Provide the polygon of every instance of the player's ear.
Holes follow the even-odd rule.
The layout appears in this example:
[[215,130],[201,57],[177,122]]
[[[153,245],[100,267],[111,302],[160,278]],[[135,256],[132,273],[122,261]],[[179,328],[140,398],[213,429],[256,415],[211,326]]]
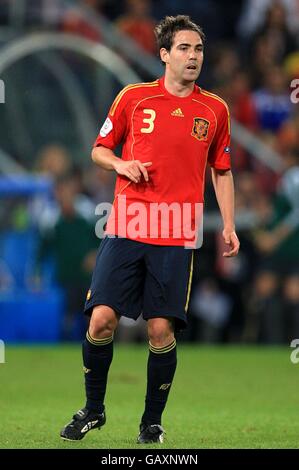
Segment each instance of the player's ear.
[[165,63],[168,63],[169,61],[169,50],[168,52],[166,48],[161,48],[160,51],[160,56],[161,60]]

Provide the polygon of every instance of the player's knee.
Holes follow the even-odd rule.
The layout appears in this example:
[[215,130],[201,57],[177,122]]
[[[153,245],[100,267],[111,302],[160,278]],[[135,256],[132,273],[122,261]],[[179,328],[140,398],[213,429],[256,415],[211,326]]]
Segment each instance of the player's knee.
[[118,323],[118,319],[117,315],[111,307],[101,305],[94,308],[91,317],[89,327],[89,334],[94,338],[99,339],[104,338],[111,336],[114,332],[116,328]]
[[171,343],[174,339],[174,330],[172,321],[162,318],[157,318],[155,319],[148,320],[148,332],[149,340],[152,345],[156,347],[162,347],[167,345]]

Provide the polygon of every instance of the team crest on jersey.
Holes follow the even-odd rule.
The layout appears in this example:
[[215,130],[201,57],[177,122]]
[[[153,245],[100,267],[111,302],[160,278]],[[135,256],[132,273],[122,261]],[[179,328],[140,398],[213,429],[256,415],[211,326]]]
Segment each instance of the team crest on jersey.
[[201,141],[203,140],[207,140],[210,123],[209,121],[205,119],[200,117],[196,117],[193,121],[193,126],[191,135]]

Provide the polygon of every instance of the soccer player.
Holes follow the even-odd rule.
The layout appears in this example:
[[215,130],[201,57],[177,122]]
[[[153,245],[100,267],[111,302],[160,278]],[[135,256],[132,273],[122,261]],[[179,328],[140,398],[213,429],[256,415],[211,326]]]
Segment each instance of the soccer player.
[[[121,316],[137,319],[141,313],[147,322],[149,345],[145,407],[140,424],[138,443],[163,442],[162,416],[174,376],[177,362],[175,333],[186,326],[192,276],[193,250],[190,246],[196,247],[196,235],[184,218],[185,214],[191,214],[191,227],[198,226],[195,206],[203,203],[205,169],[208,162],[212,170],[213,182],[223,221],[223,238],[228,247],[224,257],[236,256],[240,247],[234,224],[234,190],[230,164],[230,127],[228,106],[221,98],[198,87],[195,83],[200,73],[203,61],[204,35],[202,29],[186,16],[181,15],[174,17],[167,17],[155,28],[161,59],[165,65],[165,76],[153,82],[129,85],[121,91],[110,108],[109,114],[98,135],[92,153],[92,160],[103,168],[117,173],[113,210],[108,219],[105,236],[100,247],[90,289],[87,295],[85,312],[90,315],[90,323],[83,346],[83,360],[85,376],[86,404],[61,431],[61,438],[69,440],[81,440],[89,430],[103,426],[106,420],[104,402],[108,373],[113,353],[113,335]],[[123,143],[122,158],[116,157],[112,150]],[[169,216],[165,225],[165,206]],[[136,224],[136,208],[140,216]]]

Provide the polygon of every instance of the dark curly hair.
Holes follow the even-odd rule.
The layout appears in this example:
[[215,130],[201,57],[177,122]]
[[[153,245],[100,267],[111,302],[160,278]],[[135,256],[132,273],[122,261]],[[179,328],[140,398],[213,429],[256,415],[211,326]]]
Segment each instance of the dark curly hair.
[[155,33],[157,41],[158,50],[164,48],[169,52],[173,44],[174,35],[179,31],[184,30],[189,30],[197,32],[201,38],[204,43],[205,35],[201,27],[191,21],[190,17],[186,15],[179,15],[175,16],[167,16],[157,25],[155,29]]

